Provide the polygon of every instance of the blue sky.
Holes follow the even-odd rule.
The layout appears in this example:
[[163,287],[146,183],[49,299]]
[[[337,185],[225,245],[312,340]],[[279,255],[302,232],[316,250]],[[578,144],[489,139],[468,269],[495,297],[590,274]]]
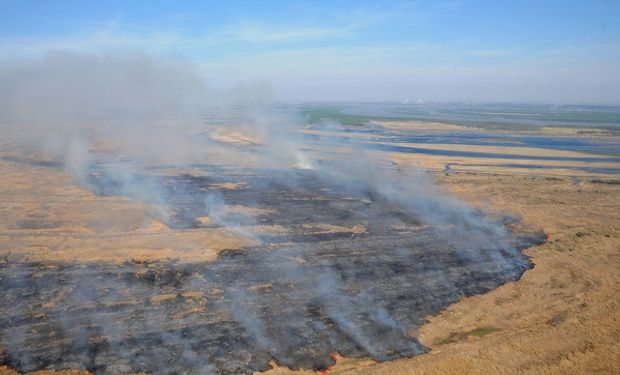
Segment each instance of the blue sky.
[[125,53],[129,51],[143,51],[150,55],[188,59],[198,66],[213,86],[229,86],[241,81],[265,80],[271,83],[282,100],[360,100],[507,101],[620,104],[620,1],[476,1],[472,0],[400,1],[122,1],[0,0],[0,60],[40,58],[52,49],[80,53]]

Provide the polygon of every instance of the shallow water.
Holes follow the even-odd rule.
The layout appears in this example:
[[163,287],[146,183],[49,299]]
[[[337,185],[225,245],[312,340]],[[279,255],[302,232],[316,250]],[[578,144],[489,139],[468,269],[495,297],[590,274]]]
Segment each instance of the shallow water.
[[[375,134],[385,137],[390,141],[399,143],[456,144],[499,146],[514,146],[544,148],[620,156],[620,137],[541,135],[518,134],[518,132],[508,133],[507,131],[521,129],[534,129],[545,126],[554,126],[574,128],[603,128],[620,130],[620,107],[606,106],[561,106],[539,105],[497,104],[426,104],[414,105],[369,103],[369,104],[332,105],[344,115],[352,115],[365,122],[370,122],[370,126],[347,127],[345,131]],[[475,126],[490,126],[504,132],[484,131],[412,131],[403,133],[389,130],[371,123],[376,119],[414,120],[439,122]]]
[[620,127],[620,107],[613,106],[545,105],[511,104],[471,104],[463,103],[441,104],[417,104],[361,103],[361,104],[342,105],[342,113],[373,118],[413,119],[460,124],[492,124],[510,126],[561,126],[586,127]]
[[[507,135],[485,133],[457,132],[443,133],[439,132],[427,133],[420,132],[414,136],[408,135],[402,135],[389,131],[374,130],[373,134],[385,137],[377,140],[381,142],[391,142],[395,144],[377,143],[359,139],[354,137],[339,136],[305,135],[306,140],[336,145],[344,143],[368,149],[407,153],[461,157],[479,157],[495,159],[513,159],[557,161],[595,163],[599,162],[620,163],[620,158],[612,155],[606,156],[565,156],[527,155],[493,152],[471,151],[436,149],[430,149],[406,145],[399,145],[399,143],[445,144],[521,147],[535,147],[543,149],[555,149],[588,152],[595,152],[608,151],[613,154],[620,151],[620,144],[607,145],[603,147],[588,140],[570,139],[563,139],[559,137],[538,137],[532,136],[522,137]],[[349,132],[356,132],[354,129]]]

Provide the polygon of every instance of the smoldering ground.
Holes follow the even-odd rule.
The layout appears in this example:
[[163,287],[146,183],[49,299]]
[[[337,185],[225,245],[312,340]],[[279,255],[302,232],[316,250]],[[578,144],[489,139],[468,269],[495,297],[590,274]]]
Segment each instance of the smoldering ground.
[[[13,257],[0,264],[0,285],[6,293],[1,299],[0,338],[0,361],[23,371],[77,367],[101,373],[138,372],[249,373],[268,369],[270,361],[294,368],[323,369],[334,363],[330,353],[386,360],[423,353],[427,349],[409,334],[430,314],[434,314],[464,296],[485,292],[519,277],[530,265],[520,250],[542,240],[540,235],[515,235],[501,221],[493,220],[440,190],[425,172],[399,169],[354,144],[323,143],[319,137],[310,144],[298,133],[303,124],[295,113],[269,110],[269,89],[262,84],[241,86],[227,91],[210,89],[190,64],[157,60],[140,55],[78,56],[59,54],[42,61],[9,64],[0,75],[10,89],[1,91],[5,136],[10,138],[18,159],[57,161],[79,183],[101,195],[123,195],[159,208],[154,214],[173,228],[221,227],[260,240],[260,246],[221,252],[217,260],[208,263],[168,262],[127,262],[120,266],[102,263],[39,263]],[[261,214],[244,216],[230,207],[251,207]],[[253,228],[264,226],[286,228],[278,232],[257,232]],[[221,189],[227,182],[238,188]]]

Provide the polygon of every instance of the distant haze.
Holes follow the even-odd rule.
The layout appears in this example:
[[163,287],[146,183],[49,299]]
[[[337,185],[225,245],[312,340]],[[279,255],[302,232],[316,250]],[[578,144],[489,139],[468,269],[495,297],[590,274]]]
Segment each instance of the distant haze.
[[227,89],[244,82],[267,82],[274,88],[278,101],[444,101],[556,103],[561,104],[620,104],[620,1],[544,1],[494,2],[474,0],[408,1],[332,1],[260,2],[228,1],[224,3],[196,1],[99,2],[0,0],[0,61],[41,59],[52,51],[82,55],[142,53],[150,56],[182,58],[193,65],[211,87]]
[[280,99],[306,101],[342,101],[447,102],[505,102],[571,104],[605,104],[616,105],[620,104],[620,73],[616,67],[606,66],[599,70],[589,67],[569,67],[562,69],[550,67],[540,67],[528,68],[507,66],[492,69],[472,68],[465,68],[458,71],[451,68],[425,68],[385,69],[372,74],[327,74],[311,80],[293,79],[286,81],[275,78],[271,80]]

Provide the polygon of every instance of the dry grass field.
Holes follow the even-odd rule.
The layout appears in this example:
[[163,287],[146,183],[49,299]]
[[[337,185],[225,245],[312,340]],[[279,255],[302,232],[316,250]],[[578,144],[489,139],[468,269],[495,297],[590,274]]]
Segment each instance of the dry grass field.
[[[427,317],[428,323],[412,334],[431,350],[428,354],[381,363],[337,356],[337,364],[326,372],[337,374],[494,374],[503,373],[536,374],[609,374],[620,373],[620,206],[620,179],[612,175],[597,175],[560,169],[547,171],[488,167],[492,160],[476,160],[487,167],[441,171],[441,166],[452,161],[444,157],[392,153],[385,156],[402,167],[417,165],[434,170],[435,179],[444,188],[491,215],[506,213],[520,218],[523,226],[543,230],[548,236],[547,243],[525,250],[534,266],[516,282],[506,284],[486,294],[463,298],[437,315]],[[252,240],[220,229],[172,229],[156,219],[155,208],[117,197],[102,197],[78,186],[61,170],[4,160],[0,162],[0,172],[3,177],[0,183],[0,256],[5,258],[18,255],[37,261],[107,262],[116,263],[135,260],[179,261],[211,261],[217,257],[218,251],[252,245]],[[353,233],[363,233],[364,227],[344,228],[318,225],[315,229],[330,233],[349,230]],[[269,374],[304,374],[315,372],[304,370],[292,371],[274,364]],[[13,374],[17,372],[7,367],[0,367],[0,374]],[[528,155],[537,150],[513,150]],[[245,207],[233,207],[234,211],[249,212]],[[63,374],[78,374],[78,370],[66,370]],[[560,152],[540,150],[547,154]],[[41,375],[53,372],[39,371]]]

